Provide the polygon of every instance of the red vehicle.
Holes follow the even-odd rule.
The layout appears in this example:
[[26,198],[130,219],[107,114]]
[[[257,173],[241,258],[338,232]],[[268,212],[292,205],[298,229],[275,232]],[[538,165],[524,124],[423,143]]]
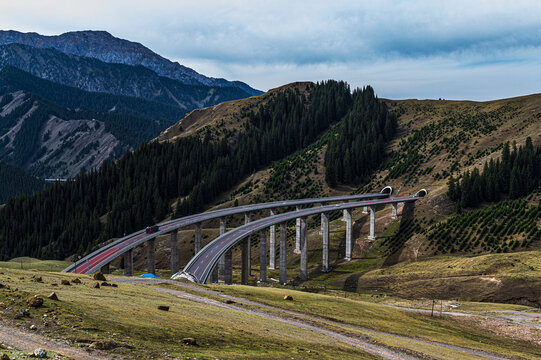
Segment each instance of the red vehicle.
[[157,225],[153,225],[151,226],[147,226],[145,232],[148,234],[154,233],[158,231],[159,230],[159,226]]

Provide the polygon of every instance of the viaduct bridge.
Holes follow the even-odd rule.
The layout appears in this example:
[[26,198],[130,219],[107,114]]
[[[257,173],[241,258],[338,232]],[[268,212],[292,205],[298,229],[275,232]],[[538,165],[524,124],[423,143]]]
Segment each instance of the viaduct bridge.
[[[232,284],[232,248],[237,244],[242,242],[242,283],[247,283],[250,270],[250,235],[260,232],[260,281],[266,281],[267,258],[267,237],[265,229],[270,228],[268,268],[276,269],[276,226],[280,226],[280,283],[286,283],[286,221],[296,219],[296,237],[295,252],[301,253],[301,278],[306,278],[307,258],[307,216],[321,214],[323,241],[323,270],[328,271],[329,211],[342,210],[346,224],[346,260],[351,260],[353,244],[352,237],[352,212],[354,208],[363,207],[365,213],[370,212],[370,232],[369,239],[375,239],[375,207],[379,205],[392,204],[393,216],[397,216],[397,207],[399,203],[412,203],[426,194],[426,190],[422,190],[414,196],[391,198],[392,187],[385,187],[381,192],[357,195],[281,201],[249,205],[206,212],[161,223],[157,232],[148,235],[143,229],[108,244],[86,256],[62,271],[84,274],[91,274],[101,269],[103,273],[108,273],[110,262],[124,255],[124,273],[128,276],[133,276],[133,249],[146,242],[147,252],[147,266],[149,272],[155,273],[155,237],[170,233],[171,259],[171,273],[173,278],[184,277],[199,283],[217,282],[219,273],[226,284]],[[194,243],[195,255],[182,272],[178,274],[179,266],[177,230],[195,224],[195,238]],[[202,230],[202,222],[219,218],[220,224],[220,236],[201,250]],[[226,216],[245,214],[245,224],[226,233]],[[250,223],[252,211],[270,210],[270,216]],[[296,211],[277,214],[277,208],[296,206]],[[302,209],[302,205],[322,204],[318,207]],[[334,202],[340,204],[327,205]]]

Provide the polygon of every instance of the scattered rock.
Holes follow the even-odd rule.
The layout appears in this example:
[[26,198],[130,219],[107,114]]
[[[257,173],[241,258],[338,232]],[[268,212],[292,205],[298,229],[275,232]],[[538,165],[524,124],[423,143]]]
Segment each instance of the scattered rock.
[[187,338],[183,338],[182,341],[181,339],[182,343],[193,346],[197,346],[197,343],[195,339],[193,338],[189,337]]
[[70,281],[74,284],[80,284],[82,283],[80,279],[79,278],[75,278]]
[[58,284],[56,283],[52,283],[51,286],[58,286]]
[[52,292],[49,296],[48,294],[48,298],[52,300],[57,301],[59,300],[55,292]]
[[112,285],[106,282],[102,282],[101,285],[102,286],[110,286]]
[[45,358],[47,358],[47,353],[45,349],[39,348],[35,350],[34,349],[33,355],[34,357],[42,359]]
[[114,284],[110,284],[111,287],[116,287],[114,288],[118,287],[118,285],[113,283]]
[[0,284],[0,289],[5,288],[5,285],[1,283]]
[[107,341],[97,341],[99,342],[94,342],[89,345],[89,348],[103,350],[110,350],[119,347],[119,344],[113,342]]
[[228,299],[224,301],[226,302],[224,303],[229,304],[234,304],[235,302],[235,301]]
[[100,272],[98,272],[93,274],[93,279],[95,280],[102,281],[106,281],[106,279],[104,275]]
[[34,280],[36,282],[41,282],[39,283],[43,282],[42,278],[40,277],[35,277]]
[[24,276],[20,276],[19,278],[20,280],[24,280],[26,278]]
[[290,295],[285,295],[284,298],[284,300],[292,301],[293,299],[294,298]]
[[100,289],[98,288],[100,288],[100,284],[97,282],[96,282],[93,287],[94,288]]
[[3,354],[1,358],[0,359],[1,360],[10,360],[9,356],[7,354]]
[[169,311],[170,307],[168,306],[161,305],[157,307],[159,308],[157,309],[164,311]]
[[62,281],[61,279],[61,285],[68,285],[68,286],[72,284],[67,280],[63,279]]
[[32,324],[29,329],[34,331],[38,329],[37,328],[36,325]]
[[27,301],[28,305],[31,307],[37,308],[42,306],[44,302],[44,300],[40,297],[36,295],[32,297],[30,297]]
[[0,302],[0,308],[5,308],[6,306],[7,305],[3,302]]

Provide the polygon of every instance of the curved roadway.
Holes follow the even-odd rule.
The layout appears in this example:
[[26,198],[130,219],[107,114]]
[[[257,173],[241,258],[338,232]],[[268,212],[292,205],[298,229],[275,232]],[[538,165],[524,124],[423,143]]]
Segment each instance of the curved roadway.
[[378,205],[405,202],[414,202],[423,196],[410,196],[390,199],[364,201],[352,203],[337,204],[305,209],[297,211],[279,214],[254,221],[229,231],[215,239],[198,252],[186,266],[183,271],[174,277],[185,277],[197,283],[206,283],[213,269],[217,264],[222,255],[246,237],[259,231],[278,224],[300,217],[304,217],[330,211],[349,209],[373,205]]
[[[382,189],[382,193],[372,193],[366,194],[305,199],[280,201],[247,205],[231,208],[226,208],[188,216],[172,220],[159,224],[159,231],[148,235],[144,230],[140,230],[117,240],[104,246],[81,259],[72,265],[62,271],[67,272],[92,274],[121,255],[139,245],[160,235],[168,233],[177,229],[185,227],[206,221],[227,216],[256,211],[281,207],[306,205],[308,204],[355,200],[388,198],[393,190],[389,187]],[[383,192],[389,188],[390,192]]]

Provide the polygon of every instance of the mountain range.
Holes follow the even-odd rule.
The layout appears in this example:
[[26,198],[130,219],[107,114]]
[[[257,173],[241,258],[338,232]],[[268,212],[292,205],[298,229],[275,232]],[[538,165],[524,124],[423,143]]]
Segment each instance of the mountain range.
[[178,63],[166,59],[140,44],[117,38],[104,31],[71,32],[57,36],[45,36],[34,33],[23,33],[15,31],[0,31],[0,161],[10,166],[20,168],[30,175],[45,178],[66,178],[100,167],[103,162],[114,160],[126,151],[154,138],[163,130],[181,119],[190,111],[230,100],[240,99],[263,93],[241,82],[207,77]]

